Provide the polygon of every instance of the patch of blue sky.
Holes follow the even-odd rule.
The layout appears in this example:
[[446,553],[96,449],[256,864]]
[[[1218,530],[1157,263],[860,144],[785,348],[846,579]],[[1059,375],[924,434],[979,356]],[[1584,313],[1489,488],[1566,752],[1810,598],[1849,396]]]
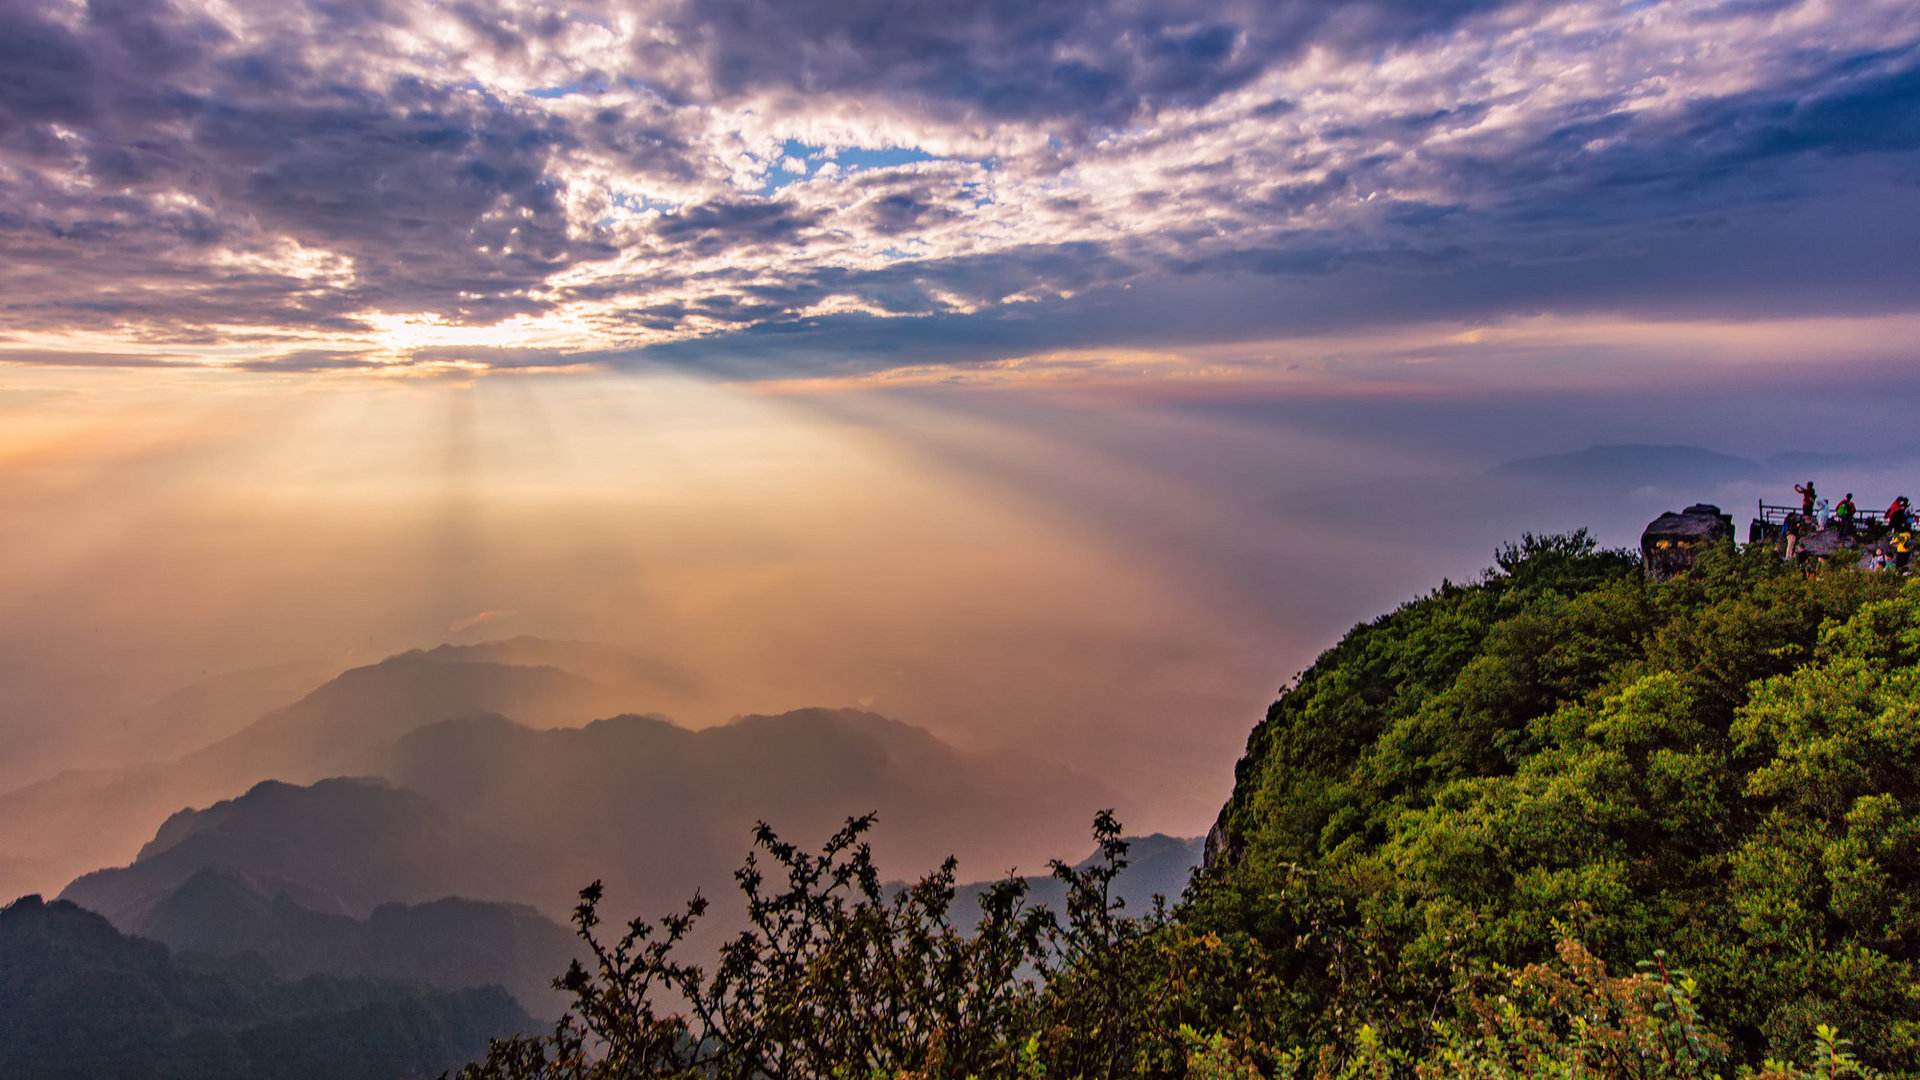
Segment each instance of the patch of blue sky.
[[835,150],[789,138],[783,145],[778,156],[767,167],[760,195],[768,196],[788,185],[817,176],[821,167],[830,161],[836,164],[843,174],[942,159],[918,147],[845,147]]
[[577,95],[590,94],[598,95],[607,92],[611,84],[606,75],[599,72],[594,72],[574,80],[551,86],[533,88],[525,91],[526,95],[535,98],[553,100]]
[[658,210],[664,212],[671,212],[681,205],[673,201],[654,199],[643,192],[613,192],[610,200],[621,208],[637,212],[643,212],[647,210]]
[[[630,213],[643,213],[650,210],[665,214],[674,212],[680,207],[680,203],[652,198],[644,193],[615,191],[611,193],[610,200],[613,205]],[[598,221],[598,225],[603,228],[612,225],[615,219],[611,214],[601,217]]]
[[856,171],[864,169],[890,167],[922,161],[935,160],[935,156],[917,147],[869,148],[853,147],[841,150],[834,159],[844,171]]
[[973,199],[973,208],[979,209],[991,204],[993,200],[991,193],[983,184],[977,181],[966,181],[959,185],[960,190]]

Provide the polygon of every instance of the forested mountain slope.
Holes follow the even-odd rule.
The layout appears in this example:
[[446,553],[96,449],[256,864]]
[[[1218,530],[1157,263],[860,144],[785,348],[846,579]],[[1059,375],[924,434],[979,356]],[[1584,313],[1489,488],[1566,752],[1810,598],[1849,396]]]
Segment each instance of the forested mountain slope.
[[1338,1045],[1367,1023],[1391,1042],[1417,1047],[1455,989],[1496,967],[1548,960],[1557,938],[1572,936],[1621,967],[1664,954],[1697,978],[1705,1015],[1741,1061],[1805,1050],[1820,1022],[1839,1026],[1871,1061],[1911,1071],[1920,1061],[1920,591],[1895,576],[1842,570],[1805,575],[1760,550],[1715,552],[1677,580],[1650,583],[1629,561],[1564,538],[1510,548],[1485,582],[1442,588],[1352,632],[1304,673],[1255,730],[1212,838],[1209,877],[1180,916],[1188,930],[1223,935],[1245,965],[1274,973],[1285,989],[1267,1000],[1247,1034],[1271,1045]]

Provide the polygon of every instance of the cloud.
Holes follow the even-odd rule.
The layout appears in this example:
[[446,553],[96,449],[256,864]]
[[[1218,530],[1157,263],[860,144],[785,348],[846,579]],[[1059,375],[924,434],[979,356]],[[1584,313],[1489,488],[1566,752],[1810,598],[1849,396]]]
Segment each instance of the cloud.
[[1910,219],[1920,154],[1920,30],[1897,0],[1864,0],[1843,10],[1811,3],[1375,2],[958,4],[668,2],[555,9],[495,1],[330,0],[302,5],[121,0],[71,7],[0,0],[0,330],[66,337],[72,354],[157,355],[291,374],[436,361],[513,367],[668,361],[776,374],[990,360],[1037,350],[1317,333],[1334,324],[1480,319],[1533,312],[1910,308],[1920,271],[1883,254]]
[[314,372],[373,369],[386,366],[377,360],[359,353],[333,350],[300,350],[290,353],[235,362],[232,366],[242,370],[269,372],[310,373]]
[[787,202],[772,200],[724,199],[687,208],[660,220],[655,232],[659,237],[696,255],[707,255],[734,248],[759,247],[796,241],[804,230],[818,222],[820,215],[802,210]]
[[137,368],[160,368],[192,365],[163,357],[137,354],[4,349],[0,351],[0,365],[63,367]]
[[447,628],[446,633],[450,636],[456,636],[494,622],[511,617],[512,612],[488,609],[479,611],[453,621]]
[[1431,3],[1315,0],[1230,4],[1179,2],[1124,4],[1079,0],[1039,5],[1008,0],[963,5],[929,0],[833,0],[772,4],[754,0],[687,0],[662,11],[660,31],[637,39],[634,55],[647,69],[668,71],[686,93],[726,100],[765,91],[905,101],[942,118],[1067,121],[1064,132],[1085,137],[1090,127],[1119,125],[1155,108],[1205,105],[1314,46],[1353,51],[1375,49],[1444,29],[1477,12],[1504,6],[1504,0]]

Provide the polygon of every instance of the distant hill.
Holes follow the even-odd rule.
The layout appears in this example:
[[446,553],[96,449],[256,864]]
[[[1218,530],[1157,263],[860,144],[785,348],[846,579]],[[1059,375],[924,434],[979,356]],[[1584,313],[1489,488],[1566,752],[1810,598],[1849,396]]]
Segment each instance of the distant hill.
[[315,663],[288,663],[210,676],[176,690],[123,717],[112,727],[111,736],[118,746],[117,752],[105,761],[122,764],[140,764],[170,760],[236,733],[268,712],[285,705],[323,683],[339,670]]
[[[1151,910],[1155,895],[1166,898],[1170,905],[1178,902],[1192,874],[1203,863],[1204,837],[1180,838],[1159,834],[1128,838],[1127,865],[1115,879],[1115,895],[1124,901],[1125,913],[1137,916]],[[1050,874],[1026,876],[1029,903],[1045,905],[1057,913],[1063,911],[1066,898],[1065,885]],[[996,883],[991,881],[980,881],[959,886],[953,909],[957,916],[972,916],[978,909],[978,898]],[[1074,865],[1082,871],[1098,861],[1097,852]]]
[[144,926],[155,907],[204,869],[236,870],[266,895],[284,894],[314,912],[363,918],[385,901],[427,901],[458,893],[474,845],[431,800],[376,779],[332,779],[305,788],[266,780],[241,796],[200,810],[183,810],[170,817],[129,866],[92,871],[76,879],[61,895],[131,931]]
[[280,976],[328,975],[395,979],[449,989],[501,985],[532,1013],[545,1018],[557,1016],[567,1002],[550,984],[575,955],[575,935],[530,907],[448,898],[417,904],[382,903],[363,919],[311,910],[231,869],[203,868],[150,907],[131,932],[166,944],[177,952],[226,956],[253,953],[266,960]]
[[[1490,471],[1489,477],[1622,490],[1646,487],[1674,487],[1704,494],[1716,485],[1741,482],[1780,482],[1783,478],[1804,479],[1811,474],[1817,481],[1836,471],[1867,467],[1868,460],[1852,453],[1791,451],[1776,453],[1761,461],[1682,444],[1609,444],[1592,446],[1573,452],[1520,459],[1499,465]],[[1789,498],[1790,488],[1778,494],[1780,502]]]
[[51,890],[85,870],[126,861],[169,813],[194,802],[205,802],[232,793],[212,778],[162,766],[68,771],[0,796],[0,821],[14,823],[0,840],[0,886],[9,894]]
[[1574,452],[1528,458],[1505,463],[1492,470],[1492,476],[1586,485],[1628,487],[1680,484],[1709,485],[1753,478],[1766,470],[1760,462],[1687,445],[1626,445],[1596,445]]
[[1013,863],[1038,864],[1050,853],[1083,843],[1091,808],[1112,802],[1102,786],[1056,763],[1010,754],[977,755],[956,750],[922,729],[858,710],[808,709],[692,731],[655,719],[626,715],[574,729],[534,730],[498,719],[453,721],[422,728],[397,743],[383,773],[430,798],[471,834],[485,838],[483,875],[497,884],[488,895],[530,900],[547,910],[563,910],[580,884],[604,877],[610,894],[647,911],[677,906],[695,885],[726,886],[756,822],[764,819],[792,838],[823,838],[853,814],[879,812],[875,843],[884,867],[916,873],[952,853],[984,876]]
[[316,687],[308,683],[242,721],[233,710],[258,706],[271,693],[287,689],[298,670],[279,668],[204,681],[158,702],[152,715],[126,720],[127,738],[178,752],[184,740],[211,737],[174,760],[69,772],[0,795],[0,820],[25,824],[0,837],[0,885],[23,891],[48,890],[89,869],[125,862],[163,819],[181,808],[233,797],[265,778],[301,783],[326,777],[375,773],[387,746],[416,728],[458,716],[507,715],[532,726],[575,725],[615,713],[665,707],[690,693],[691,676],[605,645],[521,637],[501,642],[410,652],[344,672]]
[[500,664],[523,667],[551,667],[579,675],[614,691],[624,698],[628,709],[644,702],[652,710],[674,713],[687,696],[702,690],[701,680],[681,667],[635,654],[615,646],[586,641],[549,639],[523,635],[509,639],[465,645],[446,644],[418,653],[422,658],[439,662]]
[[1794,474],[1806,474],[1823,473],[1829,470],[1856,469],[1872,464],[1869,460],[1855,454],[1827,452],[1783,452],[1768,456],[1764,463],[1770,471]]
[[457,660],[437,649],[434,653],[410,652],[343,673],[293,704],[266,714],[243,730],[180,759],[179,766],[188,769],[303,782],[328,776],[364,773],[373,756],[384,745],[421,726],[456,717],[490,714],[508,715],[534,726],[582,723],[633,704],[594,681],[559,668]]
[[324,1080],[433,1075],[483,1053],[490,1038],[532,1030],[535,1022],[500,988],[447,992],[416,989],[399,983],[312,977],[295,982],[280,980],[253,963],[199,964],[176,959],[164,945],[120,934],[105,918],[69,903],[27,897],[0,911],[0,1073],[10,1080],[189,1077],[199,1080],[260,1080],[297,1077]]
[[[1083,844],[1090,809],[1112,801],[1100,786],[1057,764],[1016,755],[963,753],[920,729],[866,711],[813,709],[691,731],[655,718],[623,716],[576,728],[536,730],[496,717],[448,721],[422,728],[390,747],[382,778],[330,779],[306,787],[266,780],[237,797],[170,816],[129,864],[79,875],[61,895],[105,915],[122,928],[200,949],[201,909],[227,904],[258,913],[229,885],[321,915],[371,921],[385,902],[417,905],[451,896],[528,904],[555,915],[569,911],[579,887],[601,878],[623,910],[653,914],[676,909],[696,890],[725,891],[761,819],[797,840],[816,841],[856,814],[879,813],[875,844],[883,866],[909,877],[956,853],[970,873],[984,877],[1012,865],[1039,865],[1049,853]],[[305,941],[260,950],[284,957],[308,955]],[[198,890],[229,889],[210,898],[183,888],[204,872]],[[157,922],[163,913],[183,908],[178,922]],[[281,926],[319,927],[290,917]]]

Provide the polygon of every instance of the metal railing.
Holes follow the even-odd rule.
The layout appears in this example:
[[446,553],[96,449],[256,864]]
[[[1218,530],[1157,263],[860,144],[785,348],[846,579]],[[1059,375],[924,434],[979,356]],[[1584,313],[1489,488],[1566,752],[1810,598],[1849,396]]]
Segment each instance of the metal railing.
[[[1790,513],[1798,513],[1802,508],[1796,504],[1781,505],[1767,504],[1762,499],[1758,505],[1758,520],[1770,525],[1780,525]],[[1886,516],[1884,511],[1860,509],[1856,509],[1854,516],[1855,527],[1866,528],[1880,525]]]

